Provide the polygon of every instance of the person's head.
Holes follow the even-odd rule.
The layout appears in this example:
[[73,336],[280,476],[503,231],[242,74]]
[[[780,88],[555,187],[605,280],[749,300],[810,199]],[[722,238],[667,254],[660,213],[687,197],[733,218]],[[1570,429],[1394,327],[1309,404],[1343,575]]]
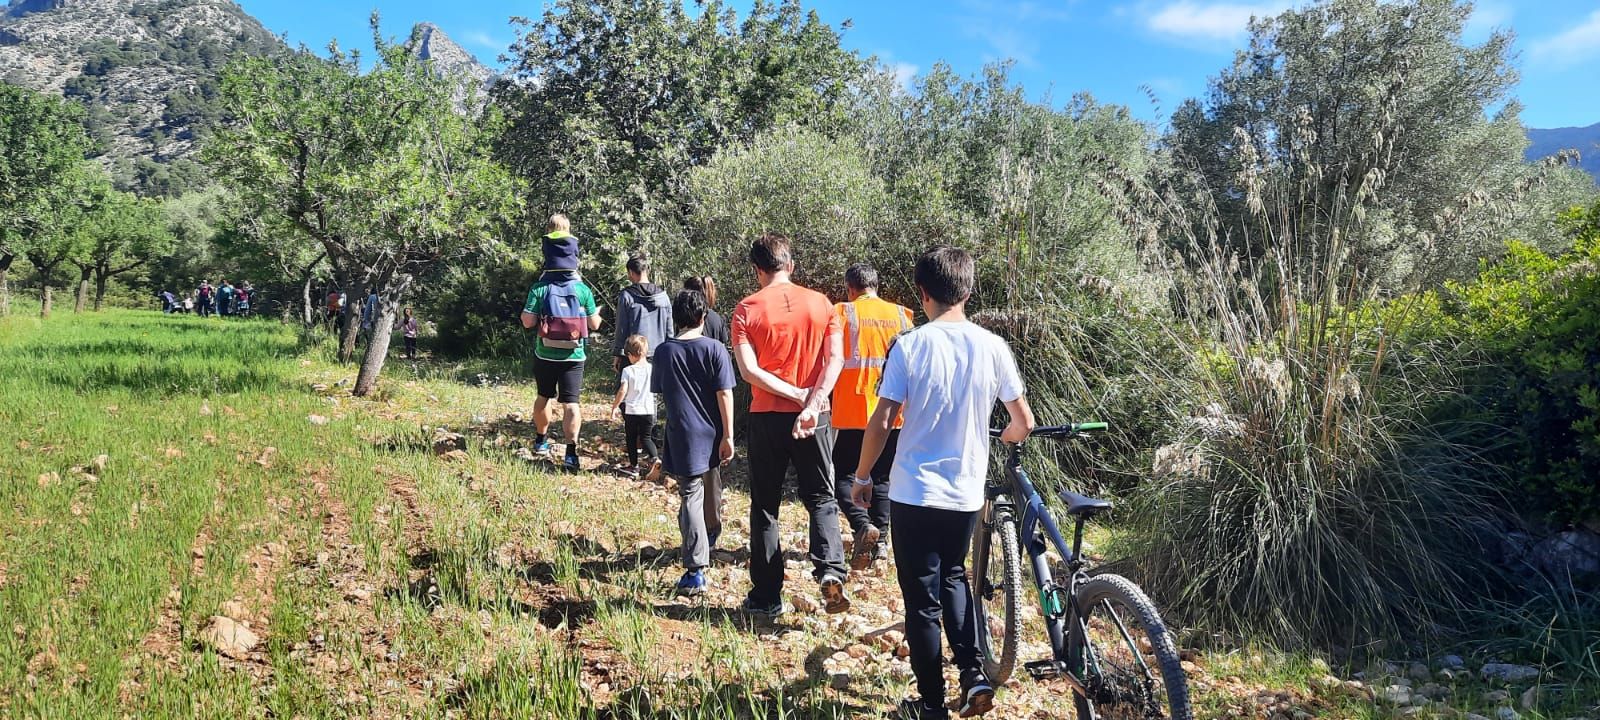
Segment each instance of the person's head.
[[683,289],[698,291],[704,295],[708,309],[716,306],[717,291],[715,281],[711,276],[707,276],[691,277],[685,278],[683,282]]
[[631,336],[625,341],[624,352],[630,363],[636,364],[645,358],[648,352],[649,346],[648,339],[642,335],[635,334]]
[[914,281],[922,296],[925,307],[930,303],[940,308],[949,308],[963,305],[971,295],[975,282],[975,268],[973,259],[964,249],[942,246],[931,249],[918,258],[914,271]]
[[555,213],[549,219],[546,226],[546,234],[558,232],[570,232],[570,221],[567,216],[561,213]]
[[682,290],[673,298],[672,309],[674,326],[677,331],[689,330],[701,327],[705,320],[707,305],[705,297],[701,292],[694,290]]
[[410,307],[406,307],[403,311],[405,318],[410,319],[413,315],[413,309]]
[[879,284],[878,273],[872,266],[864,263],[856,263],[846,268],[845,279],[848,297],[853,300],[862,295],[876,292]]
[[650,263],[648,257],[642,253],[631,255],[626,264],[627,271],[631,281],[636,283],[649,282]]
[[761,283],[765,285],[779,274],[792,272],[794,268],[789,239],[781,234],[768,232],[753,242],[748,257],[749,261],[753,266]]

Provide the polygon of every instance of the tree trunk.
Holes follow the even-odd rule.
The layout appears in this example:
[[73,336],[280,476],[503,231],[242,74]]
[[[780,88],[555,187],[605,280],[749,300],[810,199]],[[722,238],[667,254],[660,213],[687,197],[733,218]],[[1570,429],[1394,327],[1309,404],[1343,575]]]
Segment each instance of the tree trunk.
[[7,251],[0,251],[0,317],[8,316],[10,312],[10,293],[8,280],[9,270],[17,255]]
[[97,272],[95,279],[95,291],[92,308],[96,312],[101,311],[104,298],[106,294],[108,285],[109,275],[105,273]]
[[86,304],[93,269],[85,267],[80,269],[80,280],[78,284],[74,308],[74,314],[82,313]]
[[41,318],[47,318],[51,315],[53,295],[53,289],[49,283],[48,279],[44,279],[41,290]]
[[313,275],[307,274],[304,279],[302,290],[302,321],[305,327],[309,329],[313,327],[314,319],[312,301],[313,297],[312,290],[312,285]]
[[358,337],[360,316],[359,307],[359,300],[354,293],[347,293],[345,305],[340,316],[340,331],[338,357],[339,363],[347,363],[353,360]]
[[400,303],[411,281],[411,276],[400,276],[392,288],[380,294],[379,306],[375,312],[374,324],[352,394],[357,397],[363,397],[369,394],[375,387],[389,351],[391,336]]

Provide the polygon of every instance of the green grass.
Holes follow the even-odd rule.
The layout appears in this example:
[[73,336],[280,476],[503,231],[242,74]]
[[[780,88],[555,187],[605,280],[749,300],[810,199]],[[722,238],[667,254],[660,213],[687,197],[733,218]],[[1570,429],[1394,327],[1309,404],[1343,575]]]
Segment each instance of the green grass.
[[[712,568],[715,595],[703,604],[674,603],[668,590],[678,571],[669,550],[676,547],[675,496],[599,475],[552,474],[513,456],[532,436],[528,424],[504,421],[509,411],[529,412],[532,396],[516,364],[391,361],[376,400],[352,400],[338,382],[353,379],[354,368],[333,364],[329,347],[274,322],[227,323],[130,311],[0,318],[0,534],[0,717],[139,717],[830,718],[878,713],[911,691],[904,667],[875,656],[844,691],[831,690],[819,670],[825,657],[900,619],[884,605],[896,593],[891,575],[861,581],[859,618],[798,617],[758,628],[729,611],[747,582],[735,564]],[[1207,655],[1201,717],[1228,717],[1257,688],[1291,693],[1327,717],[1382,717],[1371,703],[1353,694],[1319,697],[1313,681],[1326,671],[1310,656],[1216,650]],[[210,617],[237,602],[263,641],[244,661],[220,657],[197,642]],[[1002,711],[1068,718],[1061,688],[1028,684],[1002,694]],[[452,464],[433,457],[424,428],[442,425],[469,433],[469,460]],[[608,422],[588,424],[585,452],[604,454],[616,435]],[[729,492],[730,539],[740,543],[746,497],[737,487]],[[1099,552],[1116,554],[1121,532],[1099,527],[1091,538]],[[787,531],[799,530],[803,514],[792,504],[783,511]],[[604,389],[609,372],[596,366],[590,386]],[[812,592],[797,580],[788,592]]]

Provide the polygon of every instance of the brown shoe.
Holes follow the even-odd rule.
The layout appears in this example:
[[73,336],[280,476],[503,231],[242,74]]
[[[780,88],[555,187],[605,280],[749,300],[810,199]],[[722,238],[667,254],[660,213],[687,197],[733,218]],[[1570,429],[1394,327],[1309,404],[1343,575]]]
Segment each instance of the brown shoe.
[[875,526],[868,524],[865,529],[858,533],[853,541],[851,563],[851,569],[858,572],[867,570],[872,565],[877,553],[878,546],[881,536],[881,531]]
[[820,581],[821,594],[824,602],[824,611],[829,614],[837,614],[847,611],[851,606],[851,602],[845,591],[844,585],[841,579],[830,574],[823,577]]
[[659,459],[652,461],[649,469],[641,479],[645,482],[654,484],[662,482],[662,465]]

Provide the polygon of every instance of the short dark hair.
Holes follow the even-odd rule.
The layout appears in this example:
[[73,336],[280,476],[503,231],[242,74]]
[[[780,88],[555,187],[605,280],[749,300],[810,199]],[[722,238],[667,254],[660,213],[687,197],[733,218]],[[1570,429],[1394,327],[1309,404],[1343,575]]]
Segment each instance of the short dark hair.
[[943,246],[931,249],[918,258],[914,271],[914,282],[928,297],[942,305],[953,306],[966,301],[972,293],[975,283],[975,268],[973,259],[970,254],[958,248]]
[[650,262],[647,256],[642,253],[636,253],[629,258],[626,264],[628,272],[642,275],[648,273],[650,269]]
[[786,269],[792,264],[792,258],[789,239],[781,234],[769,232],[762,235],[752,244],[748,258],[751,263],[764,272],[775,273]]
[[705,296],[697,290],[680,290],[674,298],[672,304],[672,313],[675,330],[683,330],[697,327],[703,322],[706,315],[707,307]]
[[860,291],[874,290],[878,288],[879,284],[878,272],[870,265],[863,263],[857,263],[849,266],[845,272],[845,280],[848,286],[852,289]]

